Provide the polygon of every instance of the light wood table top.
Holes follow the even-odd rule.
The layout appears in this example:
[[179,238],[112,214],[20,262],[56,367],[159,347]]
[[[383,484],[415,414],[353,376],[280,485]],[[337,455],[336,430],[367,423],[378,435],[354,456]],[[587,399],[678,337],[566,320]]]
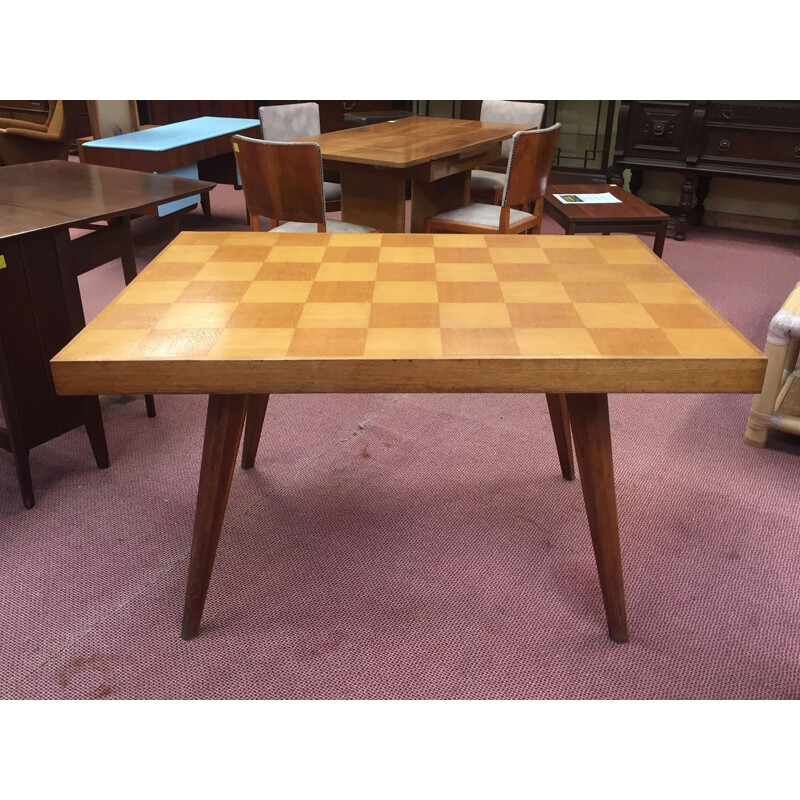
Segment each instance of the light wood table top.
[[134,393],[445,392],[755,392],[760,389],[766,362],[761,353],[634,236],[599,237],[378,234],[326,234],[183,232],[95,319],[51,362],[57,390],[67,394]]
[[414,116],[389,122],[337,131],[296,140],[318,142],[321,146],[323,159],[339,162],[354,163],[391,168],[407,168],[455,155],[468,156],[473,150],[483,150],[488,145],[501,142],[521,130],[527,130],[531,127],[469,120]]

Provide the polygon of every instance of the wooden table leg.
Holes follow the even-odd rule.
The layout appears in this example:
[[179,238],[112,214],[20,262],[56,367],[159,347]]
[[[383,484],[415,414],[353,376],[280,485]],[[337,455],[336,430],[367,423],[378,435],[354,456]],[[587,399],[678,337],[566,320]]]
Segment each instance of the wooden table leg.
[[199,628],[225,512],[237,454],[244,424],[246,395],[210,395],[209,399],[193,536],[181,634],[183,640],[193,639]]
[[343,221],[369,226],[388,233],[392,232],[401,233],[405,232],[405,215],[406,181],[404,177],[391,170],[386,171],[364,172],[341,171],[342,198],[341,203],[341,217]]
[[668,221],[666,218],[656,231],[653,250],[656,255],[660,258],[663,256],[663,252],[667,231],[667,225]]
[[568,394],[566,398],[575,444],[584,498],[605,609],[610,637],[614,642],[625,643],[628,639],[613,468],[607,394]]
[[566,480],[574,480],[575,475],[569,417],[566,404],[566,397],[562,394],[546,394],[546,398],[562,474]]
[[246,418],[241,466],[244,470],[253,467],[257,453],[269,398],[269,394],[264,395],[248,395],[246,406]]
[[431,182],[412,181],[411,216],[410,229],[411,233],[423,233],[425,229],[424,224],[426,219],[443,212],[466,206],[470,203],[470,171],[466,170]]

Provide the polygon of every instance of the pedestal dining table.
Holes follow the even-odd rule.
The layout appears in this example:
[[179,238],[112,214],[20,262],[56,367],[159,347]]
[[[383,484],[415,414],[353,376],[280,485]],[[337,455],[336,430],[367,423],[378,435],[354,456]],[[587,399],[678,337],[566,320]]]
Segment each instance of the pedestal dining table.
[[342,197],[342,220],[372,227],[385,232],[405,232],[406,182],[411,181],[411,232],[422,233],[426,218],[469,204],[470,170],[500,159],[502,142],[516,132],[531,127],[481,121],[414,116],[387,122],[326,133],[296,140],[317,142],[321,147],[325,171],[337,171],[341,174]]
[[51,362],[57,390],[66,394],[123,393],[194,393],[210,395],[182,628],[183,639],[198,634],[243,428],[243,466],[253,465],[269,393],[348,392],[523,392],[546,394],[563,477],[571,478],[573,436],[610,638],[619,643],[628,639],[612,456],[607,393],[750,393],[760,390],[766,363],[763,355],[634,236],[525,236],[183,232]]

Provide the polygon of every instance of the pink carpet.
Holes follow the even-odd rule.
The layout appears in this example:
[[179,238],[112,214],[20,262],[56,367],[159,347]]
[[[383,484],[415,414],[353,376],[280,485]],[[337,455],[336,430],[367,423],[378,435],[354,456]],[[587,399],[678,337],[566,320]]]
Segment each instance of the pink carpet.
[[[623,647],[609,642],[579,484],[561,480],[543,397],[532,395],[309,395],[272,398],[256,469],[237,472],[199,639],[183,643],[179,631],[206,406],[203,397],[158,397],[158,419],[147,420],[141,398],[106,398],[104,414],[113,467],[96,470],[84,431],[77,430],[32,452],[37,506],[24,511],[9,456],[0,452],[0,694],[9,698],[800,698],[800,513],[798,440],[781,436],[768,451],[751,450],[743,441],[748,396],[613,396],[611,411],[631,641]],[[664,259],[760,347],[769,320],[800,276],[799,240],[711,229],[693,229],[688,242],[666,244]],[[81,278],[87,315],[95,313],[123,287],[120,265],[112,263]],[[213,228],[246,229],[242,194],[221,186],[212,193]],[[140,266],[146,264],[170,236],[151,219],[134,222]],[[185,227],[206,228],[202,215],[193,213]],[[547,220],[544,232],[560,232]]]

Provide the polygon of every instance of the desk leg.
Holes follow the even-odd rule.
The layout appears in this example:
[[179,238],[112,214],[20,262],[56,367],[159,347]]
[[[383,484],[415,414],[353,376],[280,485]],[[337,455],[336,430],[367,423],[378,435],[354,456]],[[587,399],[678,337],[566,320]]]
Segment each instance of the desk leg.
[[571,395],[566,396],[577,456],[584,498],[608,625],[610,639],[623,644],[628,638],[613,469],[607,394]]
[[562,394],[546,394],[546,398],[563,478],[567,480],[574,480],[575,474],[569,417],[566,405],[566,397]]
[[396,175],[394,170],[376,171],[374,173],[341,171],[342,196],[341,205],[341,217],[343,221],[368,226],[387,233],[405,233],[405,213],[406,181],[404,177]]
[[415,233],[423,233],[425,229],[425,220],[440,213],[469,205],[470,201],[470,171],[466,170],[431,182],[412,181],[411,218],[410,232]]
[[667,230],[667,220],[665,219],[663,223],[659,227],[656,232],[655,237],[653,251],[660,259],[663,255],[663,250],[665,242]]
[[181,638],[189,640],[195,637],[199,628],[224,517],[237,454],[244,424],[246,395],[210,395],[208,407],[192,545],[183,616]]

